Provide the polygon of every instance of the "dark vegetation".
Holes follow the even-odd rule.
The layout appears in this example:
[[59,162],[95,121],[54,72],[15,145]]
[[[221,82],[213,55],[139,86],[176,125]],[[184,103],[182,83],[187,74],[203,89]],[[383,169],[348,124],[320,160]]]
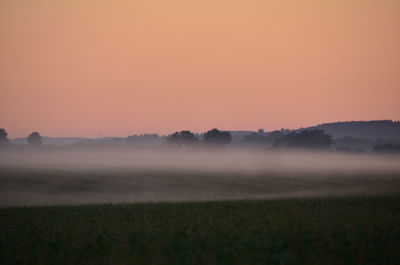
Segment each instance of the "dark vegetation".
[[92,205],[67,207],[0,208],[0,263],[4,265],[19,264],[183,264],[334,264],[400,264],[400,196],[393,196],[298,199],[273,200],[269,201],[237,201],[190,203],[167,203]]
[[308,149],[330,149],[333,143],[331,135],[327,134],[321,130],[305,130],[298,132],[292,132],[288,134],[284,135],[277,139],[274,144],[276,147]]
[[203,137],[204,137],[204,141],[206,145],[211,145],[222,146],[228,144],[232,141],[232,138],[230,132],[226,131],[221,131],[215,128],[206,132]]
[[285,131],[274,131],[267,133],[264,132],[264,130],[260,129],[256,132],[252,132],[251,134],[244,136],[241,142],[241,144],[253,146],[269,146],[273,145],[273,143],[280,139],[285,133]]
[[8,145],[9,143],[9,139],[7,138],[8,134],[5,129],[0,128],[0,145]]
[[30,134],[27,139],[27,144],[33,146],[42,146],[43,144],[42,140],[42,136],[38,132],[34,132]]
[[400,154],[400,145],[387,143],[388,144],[379,144],[374,147],[373,152],[378,153],[386,153],[390,154],[393,153]]
[[191,147],[199,143],[199,139],[195,136],[195,134],[189,131],[183,131],[179,132],[176,132],[167,137],[167,141],[168,143],[178,147]]

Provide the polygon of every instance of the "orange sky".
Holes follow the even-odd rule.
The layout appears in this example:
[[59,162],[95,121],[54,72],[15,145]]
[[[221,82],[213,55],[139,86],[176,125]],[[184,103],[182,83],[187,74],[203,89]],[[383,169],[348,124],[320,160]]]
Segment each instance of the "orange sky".
[[11,138],[25,136],[30,132],[36,130],[47,136],[120,136],[146,132],[169,133],[183,128],[198,132],[215,127],[222,129],[267,129],[293,128],[340,120],[400,119],[400,1],[396,0],[204,0],[200,1],[166,0],[0,0],[0,128],[6,128]]

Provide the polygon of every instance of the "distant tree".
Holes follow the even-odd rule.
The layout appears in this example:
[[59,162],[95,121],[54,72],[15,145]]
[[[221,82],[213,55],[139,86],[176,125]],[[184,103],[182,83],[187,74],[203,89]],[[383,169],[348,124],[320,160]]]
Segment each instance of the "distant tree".
[[286,133],[287,133],[286,130],[280,130],[268,132],[267,133],[261,130],[260,128],[257,132],[252,132],[252,133],[245,136],[243,138],[240,142],[242,144],[254,146],[259,146],[263,147],[273,145],[273,144],[276,140],[280,138]]
[[393,144],[388,143],[384,144],[378,144],[374,146],[373,151],[375,153],[393,153],[400,154],[400,145],[396,144]]
[[304,149],[329,149],[333,143],[332,137],[328,134],[321,130],[304,130],[299,132],[293,132],[282,136],[275,141],[274,145],[277,147],[295,148]]
[[251,134],[244,136],[242,141],[241,142],[241,143],[251,145],[263,145],[268,143],[269,138],[263,133],[262,134],[258,132],[252,132]]
[[278,139],[282,137],[284,134],[288,133],[287,130],[283,129],[281,130],[276,130],[268,133],[267,136],[269,140],[269,141],[274,142]]
[[126,144],[133,145],[157,145],[162,143],[164,139],[157,134],[153,134],[147,133],[146,134],[136,135],[131,135],[124,139],[124,141]]
[[8,134],[5,129],[1,128],[0,129],[0,145],[8,145],[9,143],[9,139],[7,138]]
[[182,131],[173,133],[167,137],[167,143],[177,146],[185,146],[187,147],[195,145],[197,142],[198,144],[198,138],[190,131],[184,130]]
[[230,143],[231,141],[232,143],[232,137],[229,131],[221,131],[215,128],[214,129],[207,131],[204,135],[204,140],[205,144],[210,145],[218,146],[222,146]]
[[27,141],[28,145],[35,146],[42,146],[43,144],[42,140],[42,136],[37,132],[34,132],[32,133],[28,136]]

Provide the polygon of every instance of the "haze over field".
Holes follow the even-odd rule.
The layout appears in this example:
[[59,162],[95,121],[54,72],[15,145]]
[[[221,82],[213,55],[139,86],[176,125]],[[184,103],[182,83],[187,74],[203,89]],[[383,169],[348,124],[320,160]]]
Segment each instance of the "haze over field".
[[343,154],[323,152],[256,152],[229,150],[216,152],[206,151],[192,151],[117,150],[113,149],[91,150],[78,150],[19,151],[1,153],[0,172],[0,206],[21,205],[76,204],[111,202],[170,201],[187,201],[231,199],[318,196],[395,193],[400,192],[400,160],[398,156],[386,156]]

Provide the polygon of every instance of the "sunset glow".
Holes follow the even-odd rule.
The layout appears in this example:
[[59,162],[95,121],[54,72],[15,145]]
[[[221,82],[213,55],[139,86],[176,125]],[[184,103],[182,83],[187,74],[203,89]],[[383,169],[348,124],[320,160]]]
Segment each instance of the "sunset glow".
[[227,130],[242,130],[296,128],[326,122],[347,120],[400,119],[400,1],[390,0],[302,0],[194,1],[174,0],[116,1],[72,0],[0,0],[0,127],[6,128],[11,138],[26,136],[35,129],[45,136],[125,136],[131,134],[150,132],[163,134],[185,129],[200,132],[216,127]]

